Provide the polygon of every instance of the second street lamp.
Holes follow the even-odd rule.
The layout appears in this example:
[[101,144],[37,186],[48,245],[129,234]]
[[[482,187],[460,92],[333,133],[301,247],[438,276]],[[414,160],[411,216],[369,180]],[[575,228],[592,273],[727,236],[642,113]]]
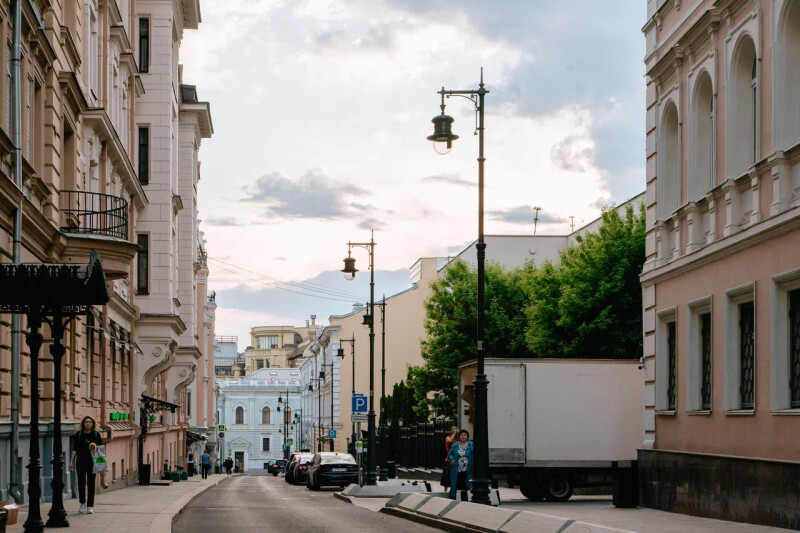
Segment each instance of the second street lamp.
[[433,118],[434,134],[427,137],[435,146],[444,145],[446,149],[437,153],[446,154],[452,146],[452,142],[458,138],[452,131],[453,118],[445,114],[445,98],[452,96],[459,96],[469,100],[474,104],[477,117],[476,133],[479,139],[478,176],[478,190],[479,194],[478,213],[477,270],[477,373],[474,383],[475,414],[474,419],[474,463],[472,485],[472,501],[476,503],[489,504],[488,418],[487,399],[488,381],[484,370],[485,338],[485,322],[484,271],[485,256],[484,225],[484,98],[488,92],[485,88],[483,80],[483,72],[481,68],[481,76],[478,90],[445,90],[444,87],[437,93],[441,95],[441,114]]
[[[340,339],[340,346],[337,351],[337,356],[341,359],[345,357],[344,350],[341,346],[341,343],[350,343],[351,349],[352,380],[352,395],[355,396],[355,364],[354,349],[355,343],[354,332],[351,339]],[[352,450],[348,450],[351,454],[355,456],[355,441],[356,437],[355,424],[351,422],[351,442]]]
[[374,257],[375,244],[373,232],[369,243],[358,243],[348,242],[348,257],[344,259],[344,267],[342,271],[348,280],[354,279],[357,271],[355,267],[355,258],[351,258],[351,251],[353,247],[360,247],[366,249],[369,253],[370,285],[369,322],[369,368],[368,423],[368,445],[366,485],[377,485],[376,458],[375,422],[374,395],[374,279]]
[[379,481],[388,481],[387,453],[388,439],[388,430],[386,420],[386,414],[385,405],[386,401],[385,392],[385,376],[386,372],[385,361],[385,317],[386,299],[385,294],[380,304],[381,312],[381,333],[382,337],[381,342],[381,387],[379,441],[380,442],[379,459]]

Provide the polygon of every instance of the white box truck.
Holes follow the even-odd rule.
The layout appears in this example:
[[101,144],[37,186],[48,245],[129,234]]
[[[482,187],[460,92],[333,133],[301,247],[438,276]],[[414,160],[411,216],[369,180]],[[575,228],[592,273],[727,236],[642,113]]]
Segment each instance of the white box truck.
[[[611,485],[620,466],[630,469],[643,440],[643,371],[638,360],[578,359],[485,359],[485,370],[488,381],[488,419],[490,475],[493,481],[505,479],[511,487],[518,485],[524,496],[533,500],[564,501],[572,496],[574,488]],[[459,366],[459,422],[461,427],[473,432],[475,360]]]

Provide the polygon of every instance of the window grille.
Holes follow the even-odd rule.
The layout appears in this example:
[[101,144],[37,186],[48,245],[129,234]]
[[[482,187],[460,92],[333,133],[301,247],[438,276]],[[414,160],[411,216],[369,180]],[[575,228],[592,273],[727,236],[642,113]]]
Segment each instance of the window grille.
[[790,356],[790,381],[791,403],[791,408],[800,408],[800,289],[789,292],[789,328],[790,340],[789,344]]
[[702,410],[711,410],[712,388],[712,379],[711,338],[711,313],[705,313],[700,316],[701,328],[700,336],[701,338],[701,363],[702,367],[701,372],[702,373],[701,390]]
[[677,373],[676,368],[677,364],[676,360],[677,356],[676,349],[676,322],[672,322],[668,324],[668,376],[667,404],[668,410],[676,410],[676,385]]
[[747,302],[739,305],[740,349],[740,396],[742,409],[754,409],[754,365],[755,361],[754,326],[754,302]]

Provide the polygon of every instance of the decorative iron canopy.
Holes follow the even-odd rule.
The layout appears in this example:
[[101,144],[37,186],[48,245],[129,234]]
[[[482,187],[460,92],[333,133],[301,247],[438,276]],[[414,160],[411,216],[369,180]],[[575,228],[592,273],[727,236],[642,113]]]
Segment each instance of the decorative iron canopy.
[[146,410],[147,410],[148,414],[152,414],[167,409],[174,413],[180,406],[176,404],[163,400],[145,395],[142,395],[141,398]]
[[27,313],[34,308],[44,314],[53,314],[57,312],[67,314],[86,314],[90,306],[106,304],[110,298],[107,288],[105,275],[98,251],[94,249],[87,265],[55,263],[0,264],[0,313]]

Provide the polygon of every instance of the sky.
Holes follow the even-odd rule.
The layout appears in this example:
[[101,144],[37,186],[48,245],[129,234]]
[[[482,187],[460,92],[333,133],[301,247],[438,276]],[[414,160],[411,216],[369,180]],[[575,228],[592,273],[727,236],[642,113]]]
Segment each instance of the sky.
[[624,202],[645,189],[645,159],[644,0],[393,0],[201,0],[202,22],[198,30],[186,30],[181,50],[184,83],[197,85],[199,99],[210,102],[215,135],[201,144],[200,218],[209,257],[210,289],[217,292],[216,334],[238,335],[241,349],[249,344],[249,328],[259,325],[302,325],[314,314],[322,325],[368,299],[368,252],[360,247],[352,249],[359,273],[353,282],[345,281],[340,272],[350,242],[368,242],[374,230],[376,295],[390,295],[409,287],[409,268],[421,257],[454,255],[477,237],[477,142],[474,104],[462,97],[445,100],[459,138],[448,155],[438,155],[426,138],[433,130],[431,119],[440,112],[438,89],[476,89],[483,66],[485,86],[485,233],[490,234],[532,234],[534,206],[541,208],[537,234],[568,234],[572,216],[577,227],[598,217],[603,206]]

